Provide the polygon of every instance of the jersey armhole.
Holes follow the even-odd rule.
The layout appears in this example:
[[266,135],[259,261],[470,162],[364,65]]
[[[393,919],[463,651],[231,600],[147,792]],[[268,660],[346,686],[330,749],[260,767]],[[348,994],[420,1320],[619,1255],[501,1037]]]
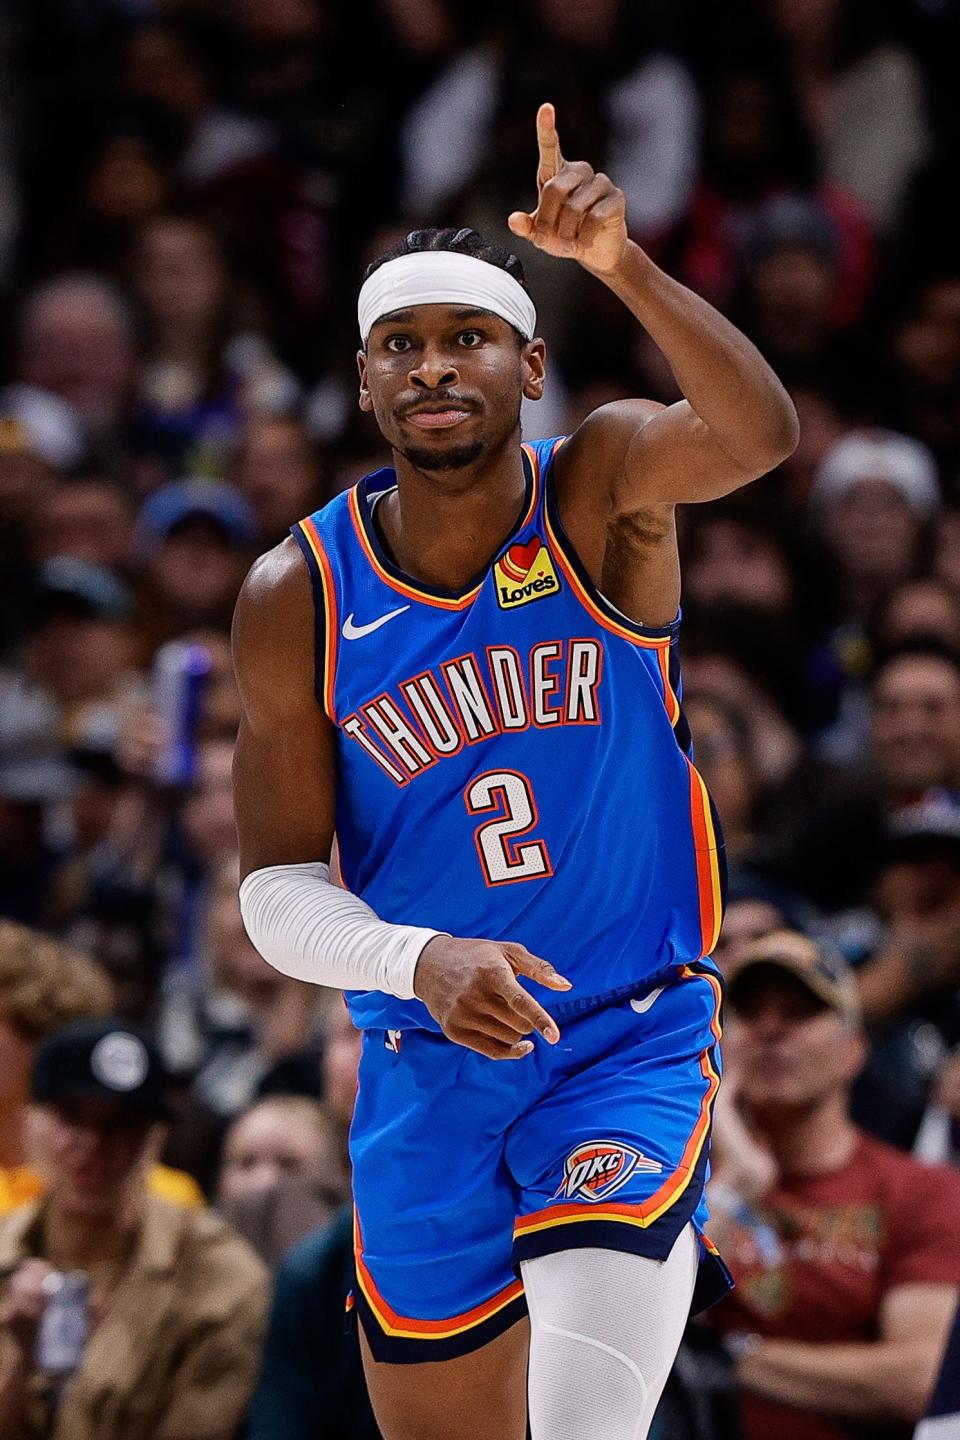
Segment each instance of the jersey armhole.
[[544,497],[544,521],[549,540],[571,589],[589,614],[605,628],[638,645],[649,647],[671,646],[678,640],[681,617],[680,611],[670,624],[658,627],[646,626],[632,620],[611,603],[597,588],[582,563],[561,522],[553,474],[553,458],[567,437],[560,437],[540,462]]
[[336,671],[338,623],[336,595],[330,563],[314,522],[308,517],[291,527],[291,532],[303,555],[310,575],[314,607],[315,695],[331,722],[336,725],[334,692]]

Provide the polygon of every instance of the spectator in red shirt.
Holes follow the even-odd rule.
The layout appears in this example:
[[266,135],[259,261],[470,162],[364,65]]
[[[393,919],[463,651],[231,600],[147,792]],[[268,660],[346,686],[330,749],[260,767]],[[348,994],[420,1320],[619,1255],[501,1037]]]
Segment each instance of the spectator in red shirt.
[[946,1168],[924,1166],[856,1129],[848,1115],[848,1091],[866,1056],[854,975],[839,957],[796,932],[780,931],[758,940],[742,954],[729,982],[728,1074],[724,1083],[725,1107],[718,1117],[715,1176],[711,1186],[712,1237],[723,1249],[738,1286],[715,1316],[734,1358],[744,1440],[876,1440],[904,1436],[925,1411],[960,1291],[960,1176]]

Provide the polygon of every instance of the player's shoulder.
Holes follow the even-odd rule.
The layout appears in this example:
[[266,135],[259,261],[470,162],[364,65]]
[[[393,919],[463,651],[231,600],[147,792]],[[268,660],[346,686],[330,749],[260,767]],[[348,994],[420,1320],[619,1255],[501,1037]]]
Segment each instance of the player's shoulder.
[[305,596],[309,597],[309,577],[299,546],[291,535],[254,560],[241,588],[237,605],[237,617],[242,620],[250,612],[261,616],[296,603]]
[[558,449],[554,469],[558,491],[562,494],[582,495],[591,492],[610,494],[615,478],[623,472],[631,444],[650,421],[667,407],[657,401],[641,397],[609,402],[591,411]]
[[312,654],[312,646],[303,644],[304,635],[313,635],[315,600],[307,567],[298,546],[292,537],[288,537],[255,560],[242,585],[235,608],[232,629],[232,644],[235,668],[242,691],[251,682],[250,677],[258,677],[258,686],[270,685],[303,663],[303,656]]

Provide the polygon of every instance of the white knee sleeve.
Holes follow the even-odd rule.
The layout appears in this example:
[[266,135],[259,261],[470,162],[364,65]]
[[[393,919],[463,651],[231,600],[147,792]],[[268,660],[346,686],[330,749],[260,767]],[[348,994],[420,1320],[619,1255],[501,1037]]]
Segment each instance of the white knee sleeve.
[[665,1262],[605,1249],[571,1249],[520,1263],[530,1317],[529,1413],[533,1440],[644,1440],[675,1357],[690,1310],[699,1257],[699,1243],[692,1226],[685,1227]]

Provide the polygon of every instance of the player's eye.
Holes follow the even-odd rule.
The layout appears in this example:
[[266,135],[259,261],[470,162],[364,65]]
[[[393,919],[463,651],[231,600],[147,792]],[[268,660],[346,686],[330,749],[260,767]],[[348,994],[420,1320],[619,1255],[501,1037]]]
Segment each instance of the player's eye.
[[474,330],[468,330],[461,333],[458,338],[460,344],[467,348],[476,348],[483,343],[484,338],[481,332]]
[[410,343],[409,338],[403,335],[389,335],[385,341],[385,348],[392,353],[403,353],[410,348]]

